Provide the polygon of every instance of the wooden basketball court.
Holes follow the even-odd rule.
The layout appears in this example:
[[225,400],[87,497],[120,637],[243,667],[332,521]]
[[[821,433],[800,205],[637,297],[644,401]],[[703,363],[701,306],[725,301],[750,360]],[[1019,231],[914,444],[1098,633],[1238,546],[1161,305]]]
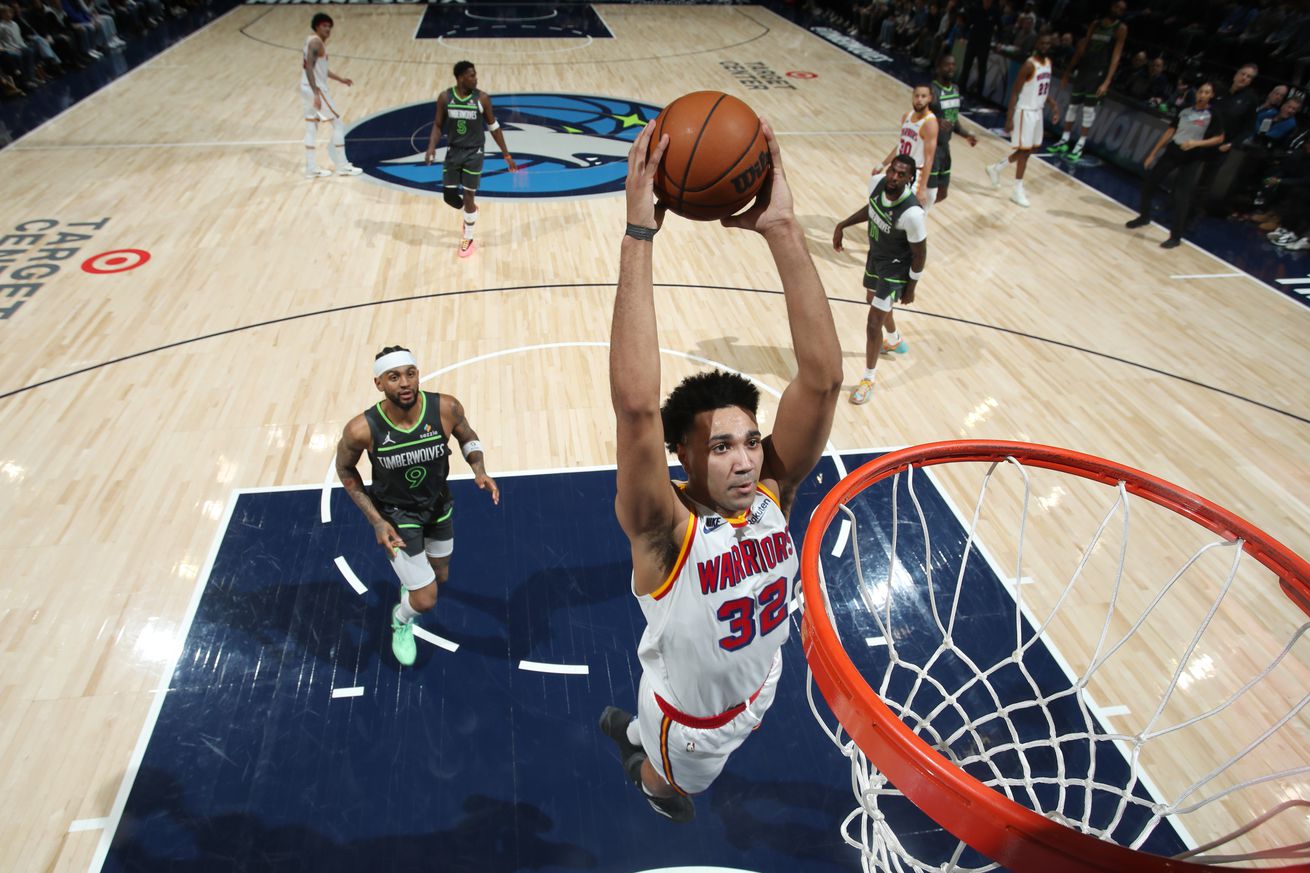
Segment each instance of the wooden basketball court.
[[[0,561],[0,795],[8,812],[0,829],[0,869],[85,870],[95,859],[146,721],[167,683],[200,578],[233,489],[322,483],[344,422],[376,399],[369,363],[384,344],[410,345],[426,372],[461,364],[428,386],[460,397],[483,441],[490,473],[612,465],[614,430],[603,373],[624,206],[622,195],[541,200],[480,198],[477,254],[457,259],[459,217],[436,197],[356,178],[303,179],[296,72],[311,13],[325,7],[337,24],[328,47],[331,69],[356,83],[332,91],[348,123],[437,96],[456,60],[473,59],[486,91],[610,95],[661,106],[689,90],[720,89],[745,99],[778,130],[800,217],[835,313],[850,388],[864,365],[863,243],[853,230],[842,254],[831,249],[832,226],[863,203],[869,169],[890,147],[910,89],[762,7],[595,6],[614,38],[414,40],[424,6],[240,7],[0,153],[1,288],[0,401]],[[1036,160],[1029,167],[1027,211],[988,186],[983,166],[1006,151],[999,138],[984,136],[975,150],[956,140],[951,197],[929,214],[929,263],[915,306],[897,312],[910,353],[882,360],[875,399],[862,408],[841,400],[831,442],[838,451],[962,438],[1031,440],[1110,457],[1188,487],[1251,520],[1300,554],[1309,555],[1310,311],[1249,278],[1226,276],[1232,268],[1192,246],[1161,253],[1158,235],[1124,231],[1127,209]],[[670,218],[655,245],[655,282],[667,387],[702,366],[687,355],[736,368],[771,389],[783,388],[794,366],[779,286],[763,243],[742,233]],[[1268,586],[1250,596],[1251,634],[1306,620]],[[759,62],[791,88],[746,89],[734,69]],[[1284,685],[1271,698],[1300,699],[1310,662],[1303,645]],[[1286,752],[1310,760],[1304,714]],[[1305,812],[1286,820],[1287,834],[1305,834]]]

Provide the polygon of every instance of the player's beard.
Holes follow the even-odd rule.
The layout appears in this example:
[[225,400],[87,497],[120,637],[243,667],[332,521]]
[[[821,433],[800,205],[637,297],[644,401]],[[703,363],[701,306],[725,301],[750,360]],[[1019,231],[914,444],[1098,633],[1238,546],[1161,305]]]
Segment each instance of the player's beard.
[[400,394],[398,393],[394,396],[389,398],[392,404],[402,410],[407,411],[414,407],[419,398],[419,393],[416,389],[412,395],[411,399],[407,403],[400,400]]

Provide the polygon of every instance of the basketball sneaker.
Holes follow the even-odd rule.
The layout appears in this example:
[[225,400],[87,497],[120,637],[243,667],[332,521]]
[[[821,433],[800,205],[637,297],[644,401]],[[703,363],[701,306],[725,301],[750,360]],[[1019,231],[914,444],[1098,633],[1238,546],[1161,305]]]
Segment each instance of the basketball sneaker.
[[1063,157],[1068,163],[1077,163],[1081,161],[1083,157],[1083,152],[1081,147],[1076,147]]
[[1285,228],[1279,228],[1266,235],[1268,240],[1280,246],[1285,245],[1297,238],[1295,233]]
[[1000,176],[1000,170],[989,163],[986,167],[986,171],[993,188],[999,188],[1001,183]]
[[893,345],[884,340],[882,344],[881,352],[884,354],[905,354],[908,350],[908,344],[903,338]]
[[344,176],[356,176],[362,174],[362,169],[356,166],[349,164],[347,164],[336,168],[337,175]]
[[1020,206],[1025,208],[1030,206],[1030,202],[1023,191],[1016,189],[1012,193],[1010,200]]
[[1282,246],[1285,250],[1292,251],[1302,251],[1310,249],[1310,237],[1302,237],[1291,241]]
[[642,783],[641,770],[647,759],[645,751],[628,739],[627,727],[635,719],[632,714],[610,705],[602,713],[599,723],[600,728],[618,747],[621,761],[626,776],[637,788],[655,812],[675,822],[684,823],[692,821],[695,815],[694,802],[686,795],[678,794],[668,797],[660,797],[649,794]]
[[417,652],[416,644],[413,633],[413,622],[401,623],[394,615],[393,611],[391,644],[393,653],[397,660],[402,666],[409,667],[415,663]]
[[326,169],[316,167],[312,169],[307,169],[304,173],[306,178],[312,179],[331,176],[332,172]]
[[460,244],[458,254],[460,258],[466,258],[472,255],[476,249],[476,245],[473,239],[463,239]]
[[852,392],[850,399],[851,404],[862,405],[868,402],[872,394],[874,387],[874,383],[870,380],[862,379]]
[[1048,154],[1061,155],[1067,153],[1070,148],[1069,140],[1061,140],[1046,150]]

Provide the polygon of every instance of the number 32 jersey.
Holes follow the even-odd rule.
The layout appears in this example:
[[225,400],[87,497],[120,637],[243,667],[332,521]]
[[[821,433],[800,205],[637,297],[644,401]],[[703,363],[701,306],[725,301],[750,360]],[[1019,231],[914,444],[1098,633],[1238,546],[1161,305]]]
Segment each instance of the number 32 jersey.
[[727,519],[698,505],[691,511],[686,533],[672,571],[653,595],[638,597],[648,624],[638,648],[638,657],[655,692],[683,713],[708,719],[744,702],[761,688],[777,652],[789,636],[788,601],[800,560],[776,496],[760,485],[751,507],[738,519]]

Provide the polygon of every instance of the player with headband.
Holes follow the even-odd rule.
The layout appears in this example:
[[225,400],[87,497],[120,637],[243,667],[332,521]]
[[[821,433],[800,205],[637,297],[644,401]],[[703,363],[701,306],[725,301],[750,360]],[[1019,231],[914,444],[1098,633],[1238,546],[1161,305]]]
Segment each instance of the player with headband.
[[[383,547],[402,585],[401,601],[392,611],[392,650],[402,666],[411,666],[417,657],[412,624],[417,615],[432,610],[437,602],[438,587],[447,581],[453,546],[453,502],[447,484],[451,437],[455,439],[475,476],[476,487],[488,492],[494,503],[499,504],[499,488],[485,470],[483,449],[458,398],[421,390],[417,360],[407,348],[391,345],[377,354],[373,368],[374,382],[385,398],[347,423],[336,451],[336,471],[347,493],[372,525],[378,544]],[[356,466],[363,452],[368,453],[373,473],[371,485],[365,488]]]

